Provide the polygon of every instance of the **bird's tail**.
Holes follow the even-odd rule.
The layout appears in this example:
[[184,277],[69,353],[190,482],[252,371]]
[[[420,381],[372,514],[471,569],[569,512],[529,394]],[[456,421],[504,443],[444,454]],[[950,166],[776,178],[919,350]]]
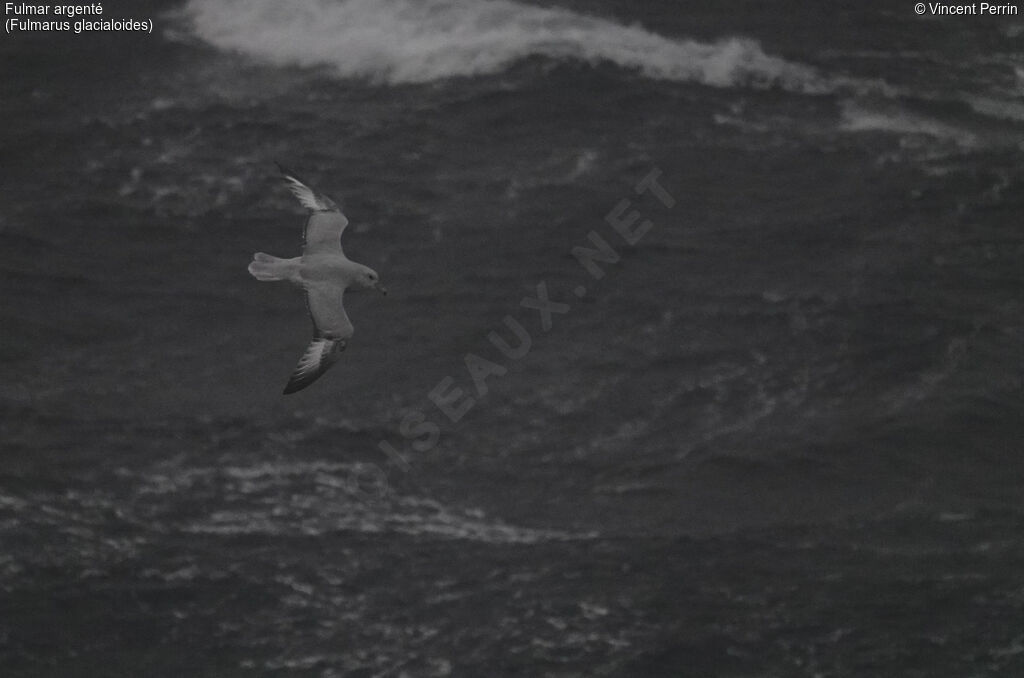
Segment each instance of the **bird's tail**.
[[254,254],[253,261],[248,265],[248,270],[257,280],[266,281],[277,281],[281,280],[296,281],[298,276],[298,258],[292,259],[283,259],[260,252]]

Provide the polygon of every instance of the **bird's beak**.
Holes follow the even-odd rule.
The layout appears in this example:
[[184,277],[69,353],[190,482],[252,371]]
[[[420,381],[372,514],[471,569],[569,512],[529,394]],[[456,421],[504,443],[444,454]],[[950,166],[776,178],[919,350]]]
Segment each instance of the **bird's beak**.
[[381,294],[387,296],[388,292],[387,288],[379,282],[374,284],[373,288],[380,292]]

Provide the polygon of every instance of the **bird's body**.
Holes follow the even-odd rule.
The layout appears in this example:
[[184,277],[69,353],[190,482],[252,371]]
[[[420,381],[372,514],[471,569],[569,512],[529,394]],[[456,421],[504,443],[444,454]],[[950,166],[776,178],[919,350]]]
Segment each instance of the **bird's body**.
[[302,256],[286,259],[257,252],[247,270],[260,281],[287,281],[305,288],[308,311],[314,323],[314,337],[293,373],[283,392],[287,394],[303,389],[322,375],[340,356],[355,330],[343,307],[343,295],[347,289],[374,288],[386,294],[376,273],[368,267],[348,259],[341,248],[340,237],[349,222],[334,201],[316,192],[294,174],[281,167],[282,174],[299,201],[312,212],[306,223]]

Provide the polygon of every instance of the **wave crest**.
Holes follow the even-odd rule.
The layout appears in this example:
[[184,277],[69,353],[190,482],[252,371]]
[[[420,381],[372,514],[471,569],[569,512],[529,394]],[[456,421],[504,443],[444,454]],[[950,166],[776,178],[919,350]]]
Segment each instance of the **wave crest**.
[[237,52],[278,65],[329,66],[341,77],[365,78],[389,84],[420,83],[453,77],[493,74],[528,56],[578,60],[593,64],[607,61],[652,78],[718,86],[779,87],[793,91],[813,93],[832,89],[812,68],[766,54],[756,41],[736,37],[712,43],[667,38],[638,27],[580,14],[566,9],[530,6],[507,0],[331,0],[190,0],[185,9],[195,35],[216,47]]

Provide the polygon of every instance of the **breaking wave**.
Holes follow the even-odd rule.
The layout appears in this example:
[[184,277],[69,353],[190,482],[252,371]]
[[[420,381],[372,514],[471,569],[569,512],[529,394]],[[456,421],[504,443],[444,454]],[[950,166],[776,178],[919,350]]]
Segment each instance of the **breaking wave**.
[[699,83],[719,87],[781,88],[804,93],[828,92],[834,86],[813,68],[766,54],[754,39],[730,38],[711,43],[660,36],[634,24],[629,26],[559,8],[537,7],[506,0],[296,0],[284,4],[276,0],[191,0],[184,8],[193,32],[208,44],[277,65],[326,66],[342,77],[367,79],[386,84],[423,83],[452,77],[497,74],[521,59],[532,56],[583,61],[590,64],[611,63],[654,79]]

